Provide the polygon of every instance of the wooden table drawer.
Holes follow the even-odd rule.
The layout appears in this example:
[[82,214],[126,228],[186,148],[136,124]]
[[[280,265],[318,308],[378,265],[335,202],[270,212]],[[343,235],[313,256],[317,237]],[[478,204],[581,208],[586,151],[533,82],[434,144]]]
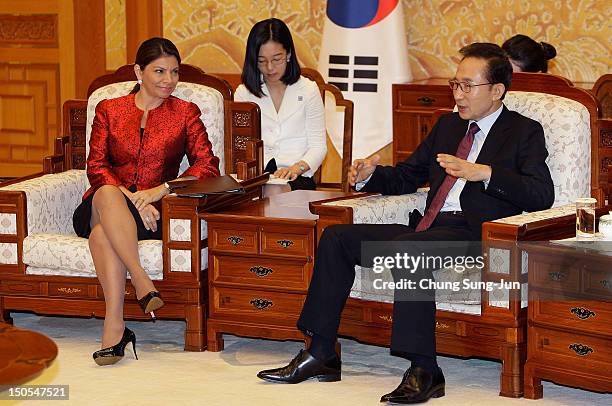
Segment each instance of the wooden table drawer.
[[212,289],[212,300],[211,317],[233,318],[244,321],[250,320],[271,321],[277,324],[285,319],[287,324],[295,323],[301,311],[305,298],[305,294],[297,294],[245,289],[220,287],[214,286]]
[[448,87],[447,89],[443,88],[433,90],[431,89],[426,91],[416,90],[405,90],[403,89],[398,92],[398,104],[397,108],[403,109],[404,108],[429,108],[433,109],[440,108],[452,108],[455,104],[451,89]]
[[532,264],[529,269],[529,282],[531,287],[538,287],[571,293],[580,293],[580,269],[576,269],[576,262],[572,259],[562,259],[557,261],[551,259],[545,262],[539,261]]
[[608,302],[587,300],[557,301],[548,298],[537,291],[532,291],[529,305],[530,319],[537,323],[544,323],[554,326],[562,326],[579,331],[589,332],[597,334],[606,333],[612,335],[612,302]]
[[[550,362],[555,364],[559,364],[562,358],[565,362],[569,362],[577,368],[598,368],[599,366],[609,368],[609,363],[612,358],[612,339],[597,338],[572,332],[563,332],[555,330],[537,327],[529,327],[529,341],[533,340],[533,346],[529,347],[535,349],[533,356],[540,359],[545,362]],[[531,359],[532,354],[528,355]]]
[[259,250],[259,246],[258,229],[256,225],[242,224],[231,224],[226,228],[215,225],[215,227],[209,227],[210,232],[208,237],[209,249],[216,250],[221,250],[242,253],[249,253],[256,254]]
[[[583,273],[583,292],[589,294],[595,295],[605,299],[612,300],[612,271],[584,270]],[[612,264],[607,264],[608,267],[612,268]]]
[[[135,289],[129,280],[128,280],[126,284],[124,292],[126,301],[127,300],[132,299],[136,299],[135,290]],[[104,299],[104,295],[103,288],[100,286],[96,286],[96,297],[102,299]]]
[[307,228],[289,227],[284,227],[264,226],[261,231],[261,252],[264,254],[273,254],[290,255],[298,257],[311,257],[314,237],[314,231],[312,227]]
[[29,282],[13,281],[8,281],[0,281],[0,293],[7,295],[40,295],[40,284],[36,283]]
[[297,261],[277,259],[271,259],[259,257],[243,257],[220,255],[213,255],[210,268],[213,273],[213,282],[238,283],[246,285],[250,287],[258,287],[265,288],[272,287],[305,291],[308,287],[308,270],[311,265],[302,261]]

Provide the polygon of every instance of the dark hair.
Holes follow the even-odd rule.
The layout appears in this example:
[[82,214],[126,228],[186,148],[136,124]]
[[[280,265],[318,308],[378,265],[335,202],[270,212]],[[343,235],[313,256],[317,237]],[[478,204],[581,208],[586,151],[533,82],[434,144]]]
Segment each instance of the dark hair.
[[292,37],[288,27],[283,21],[275,18],[271,18],[257,22],[252,28],[247,39],[246,51],[241,79],[246,88],[254,95],[258,97],[263,97],[261,73],[257,64],[260,47],[269,41],[280,43],[290,56],[286,68],[285,72],[281,79],[286,85],[290,85],[298,81],[301,74],[301,70],[298,62]]
[[506,88],[501,98],[502,101],[510,86],[512,78],[512,66],[505,52],[498,45],[491,43],[475,43],[462,47],[459,51],[463,57],[462,60],[466,58],[475,58],[487,60],[487,69],[485,73],[486,80],[492,84],[502,83]]
[[[144,70],[147,65],[157,59],[164,56],[174,56],[180,65],[181,61],[181,58],[178,50],[174,44],[166,38],[154,37],[144,41],[139,47],[136,54],[135,64],[139,66],[141,70]],[[137,83],[130,93],[135,93],[139,91],[140,85]]]
[[539,43],[525,35],[519,34],[510,38],[503,43],[502,48],[507,54],[509,58],[513,61],[525,72],[548,72],[548,61],[556,56],[556,50],[554,46],[544,42]]

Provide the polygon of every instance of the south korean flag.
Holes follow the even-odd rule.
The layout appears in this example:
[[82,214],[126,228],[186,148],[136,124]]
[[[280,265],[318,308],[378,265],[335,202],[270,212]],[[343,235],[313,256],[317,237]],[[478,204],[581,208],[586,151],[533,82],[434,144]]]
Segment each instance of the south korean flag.
[[[341,89],[344,96],[354,102],[353,145],[353,159],[367,157],[392,142],[392,101],[391,84],[410,81],[412,77],[408,63],[407,44],[403,20],[402,3],[398,0],[327,0],[327,12],[319,61],[319,70],[328,82],[332,83]],[[330,131],[331,142],[341,155],[342,147],[342,131]]]

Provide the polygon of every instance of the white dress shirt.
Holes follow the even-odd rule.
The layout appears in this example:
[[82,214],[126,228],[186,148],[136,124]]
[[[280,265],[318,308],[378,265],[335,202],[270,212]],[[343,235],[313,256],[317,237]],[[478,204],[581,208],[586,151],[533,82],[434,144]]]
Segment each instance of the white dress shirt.
[[[468,124],[468,129],[472,122],[476,122],[480,130],[475,134],[472,146],[466,160],[473,163],[475,162],[480,152],[488,134],[493,125],[503,110],[503,103],[501,107],[494,112],[478,121],[470,120]],[[441,209],[442,212],[447,211],[461,211],[460,199],[460,195],[466,183],[465,179],[459,177],[449,192]],[[485,182],[485,187],[488,187],[488,181]]]
[[234,101],[247,101],[257,103],[261,110],[261,121],[262,139],[264,143],[264,166],[274,157],[278,168],[289,167],[302,159],[311,168],[301,175],[311,178],[321,164],[327,152],[324,107],[318,87],[315,82],[302,76],[296,83],[287,86],[278,113],[276,110],[268,89],[265,83],[262,88],[264,94],[261,98],[254,96],[242,83],[237,89],[234,96]]

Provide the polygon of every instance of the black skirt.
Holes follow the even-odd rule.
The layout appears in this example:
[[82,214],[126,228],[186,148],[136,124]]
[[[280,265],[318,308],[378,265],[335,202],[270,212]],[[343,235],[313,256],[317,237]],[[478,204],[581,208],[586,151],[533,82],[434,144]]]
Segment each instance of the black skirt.
[[[91,227],[92,203],[95,193],[91,193],[87,198],[82,201],[73,214],[73,227],[76,233],[79,237],[88,238],[91,232]],[[161,209],[160,212],[160,218],[157,222],[157,231],[147,230],[145,227],[138,210],[127,196],[124,195],[126,203],[135,221],[137,229],[137,236],[138,240],[147,240],[151,239],[158,240],[162,240],[162,232]]]
[[[299,175],[295,180],[287,182],[292,190],[316,190],[316,185],[314,181],[311,177],[306,177]],[[264,171],[272,174],[277,171],[277,165],[274,157],[267,164]]]

